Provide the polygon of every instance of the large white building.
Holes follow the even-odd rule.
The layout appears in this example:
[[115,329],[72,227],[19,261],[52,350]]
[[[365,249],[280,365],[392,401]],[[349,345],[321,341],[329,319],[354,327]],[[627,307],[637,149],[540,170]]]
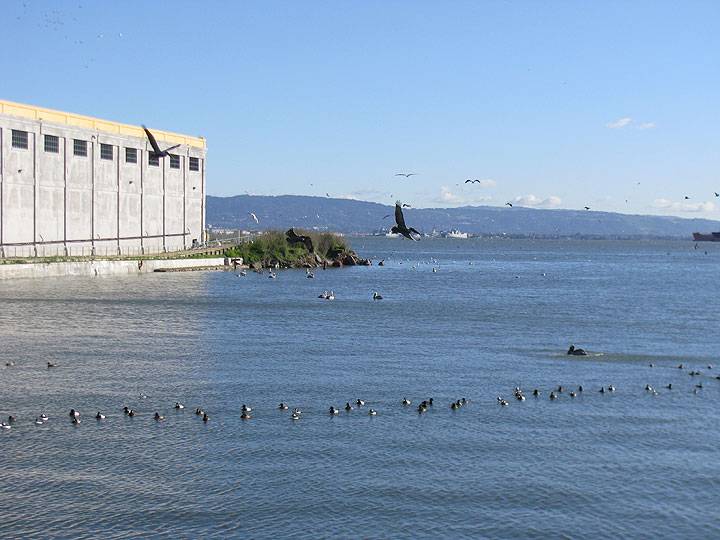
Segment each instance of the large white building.
[[0,257],[35,256],[146,254],[180,250],[202,241],[205,224],[205,170],[206,144],[204,138],[181,135],[151,128],[161,149],[180,144],[168,157],[160,158],[154,154],[142,128],[99,119],[0,100]]

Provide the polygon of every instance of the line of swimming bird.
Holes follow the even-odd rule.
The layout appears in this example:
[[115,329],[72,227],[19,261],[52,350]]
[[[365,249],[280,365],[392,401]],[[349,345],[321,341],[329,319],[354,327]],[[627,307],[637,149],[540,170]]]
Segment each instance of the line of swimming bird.
[[[554,401],[567,391],[568,396],[573,399],[583,394],[585,390],[582,384],[572,390],[560,385],[549,392],[548,396],[549,400]],[[346,414],[362,408],[367,404],[365,400],[359,398],[352,402],[348,401],[342,409]],[[416,408],[419,415],[425,413],[435,405],[435,400],[431,397],[419,403]],[[244,403],[240,410],[240,420],[252,420],[253,408]],[[10,430],[18,421],[16,416],[10,415],[6,421],[0,422],[0,430]],[[458,410],[472,402],[464,397],[450,403],[449,408],[454,411]],[[73,407],[68,415],[72,424],[77,426],[81,424],[81,413]],[[206,424],[211,418],[206,411],[198,406],[193,413]],[[526,401],[525,392],[519,387],[515,387],[512,392],[514,398],[518,401]],[[46,414],[42,413],[33,420],[34,425],[43,425],[51,419]],[[298,408],[293,408],[289,418],[293,421],[299,421],[302,417],[302,411]],[[612,384],[599,388],[598,393],[603,394],[616,392],[616,387]],[[137,415],[136,411],[125,405],[122,410],[124,415],[130,419]],[[655,396],[659,395],[658,390],[647,383],[644,388],[646,393]],[[497,396],[496,402],[501,406],[506,408],[510,402],[501,396]],[[341,409],[332,405],[328,410],[330,416],[340,415]],[[98,410],[94,417],[97,422],[106,421],[106,415]],[[155,422],[164,422],[167,418],[156,411],[153,416]],[[405,396],[400,403],[404,408],[410,407],[413,402]],[[281,411],[288,411],[291,407],[282,401],[276,408]],[[176,401],[173,407],[177,412],[185,409],[185,405]],[[702,382],[694,385],[693,393],[697,394],[703,387]],[[542,392],[536,388],[532,390],[532,396],[537,399],[541,396]],[[369,408],[367,412],[368,416],[377,416],[378,412],[375,408]],[[693,376],[701,375],[700,371],[691,370],[688,375]],[[667,390],[674,390],[671,382],[663,387]],[[678,364],[677,369],[684,369],[684,364]],[[708,369],[712,369],[712,365],[708,365]],[[719,374],[715,379],[720,380]],[[650,367],[655,367],[651,362]],[[141,398],[147,398],[142,394]]]

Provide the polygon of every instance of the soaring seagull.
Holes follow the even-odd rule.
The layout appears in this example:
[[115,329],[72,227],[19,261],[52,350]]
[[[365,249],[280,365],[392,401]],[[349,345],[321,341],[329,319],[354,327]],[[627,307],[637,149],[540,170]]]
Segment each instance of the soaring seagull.
[[400,234],[405,237],[414,241],[418,240],[412,236],[413,233],[419,235],[421,234],[413,228],[409,228],[406,226],[400,201],[397,201],[395,207],[395,214],[396,226],[392,226],[391,232],[396,234]]
[[417,175],[417,173],[398,173],[394,175],[397,176],[404,176],[402,177],[408,178],[412,176]]
[[155,138],[151,132],[145,127],[147,126],[141,125],[146,134],[153,149],[153,152],[157,157],[162,158],[168,156],[170,151],[180,146],[180,144],[175,145],[164,150],[160,150],[160,148]]

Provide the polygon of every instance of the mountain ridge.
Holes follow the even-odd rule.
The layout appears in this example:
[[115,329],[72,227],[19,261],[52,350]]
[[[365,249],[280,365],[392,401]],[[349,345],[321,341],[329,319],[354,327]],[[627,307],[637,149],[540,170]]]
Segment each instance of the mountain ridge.
[[[626,237],[692,238],[692,232],[720,231],[720,221],[698,218],[684,218],[672,216],[636,215],[611,212],[561,209],[542,209],[522,207],[465,206],[453,208],[404,208],[407,223],[425,233],[455,229],[477,235]],[[394,206],[359,200],[297,195],[259,196],[254,195],[239,195],[230,197],[206,196],[206,221],[210,227],[252,230],[285,229],[291,227],[333,231],[348,234],[369,234],[389,229],[394,223]],[[257,215],[259,223],[255,223],[250,213]]]

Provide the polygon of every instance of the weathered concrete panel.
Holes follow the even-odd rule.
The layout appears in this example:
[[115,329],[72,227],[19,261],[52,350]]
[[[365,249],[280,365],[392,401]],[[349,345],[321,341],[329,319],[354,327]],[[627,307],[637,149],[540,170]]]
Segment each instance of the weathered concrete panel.
[[67,189],[67,240],[90,240],[92,237],[92,192],[89,190]]
[[141,228],[141,198],[139,194],[131,193],[122,193],[120,197],[120,228],[119,235],[121,238],[134,237],[139,237],[143,235]]
[[96,190],[94,199],[95,211],[95,228],[94,226],[95,239],[100,239],[117,238],[118,229],[117,192]]
[[64,188],[40,186],[38,188],[38,199],[37,240],[44,242],[58,241],[62,242],[64,239],[64,219],[65,215],[64,200]]
[[[155,236],[163,234],[163,196],[145,194],[143,198],[143,234],[147,236]],[[162,245],[162,240],[159,244]]]
[[15,184],[8,182],[4,182],[3,189],[3,242],[6,244],[34,242],[33,236],[34,230],[33,226],[34,208],[34,187],[30,185]]

